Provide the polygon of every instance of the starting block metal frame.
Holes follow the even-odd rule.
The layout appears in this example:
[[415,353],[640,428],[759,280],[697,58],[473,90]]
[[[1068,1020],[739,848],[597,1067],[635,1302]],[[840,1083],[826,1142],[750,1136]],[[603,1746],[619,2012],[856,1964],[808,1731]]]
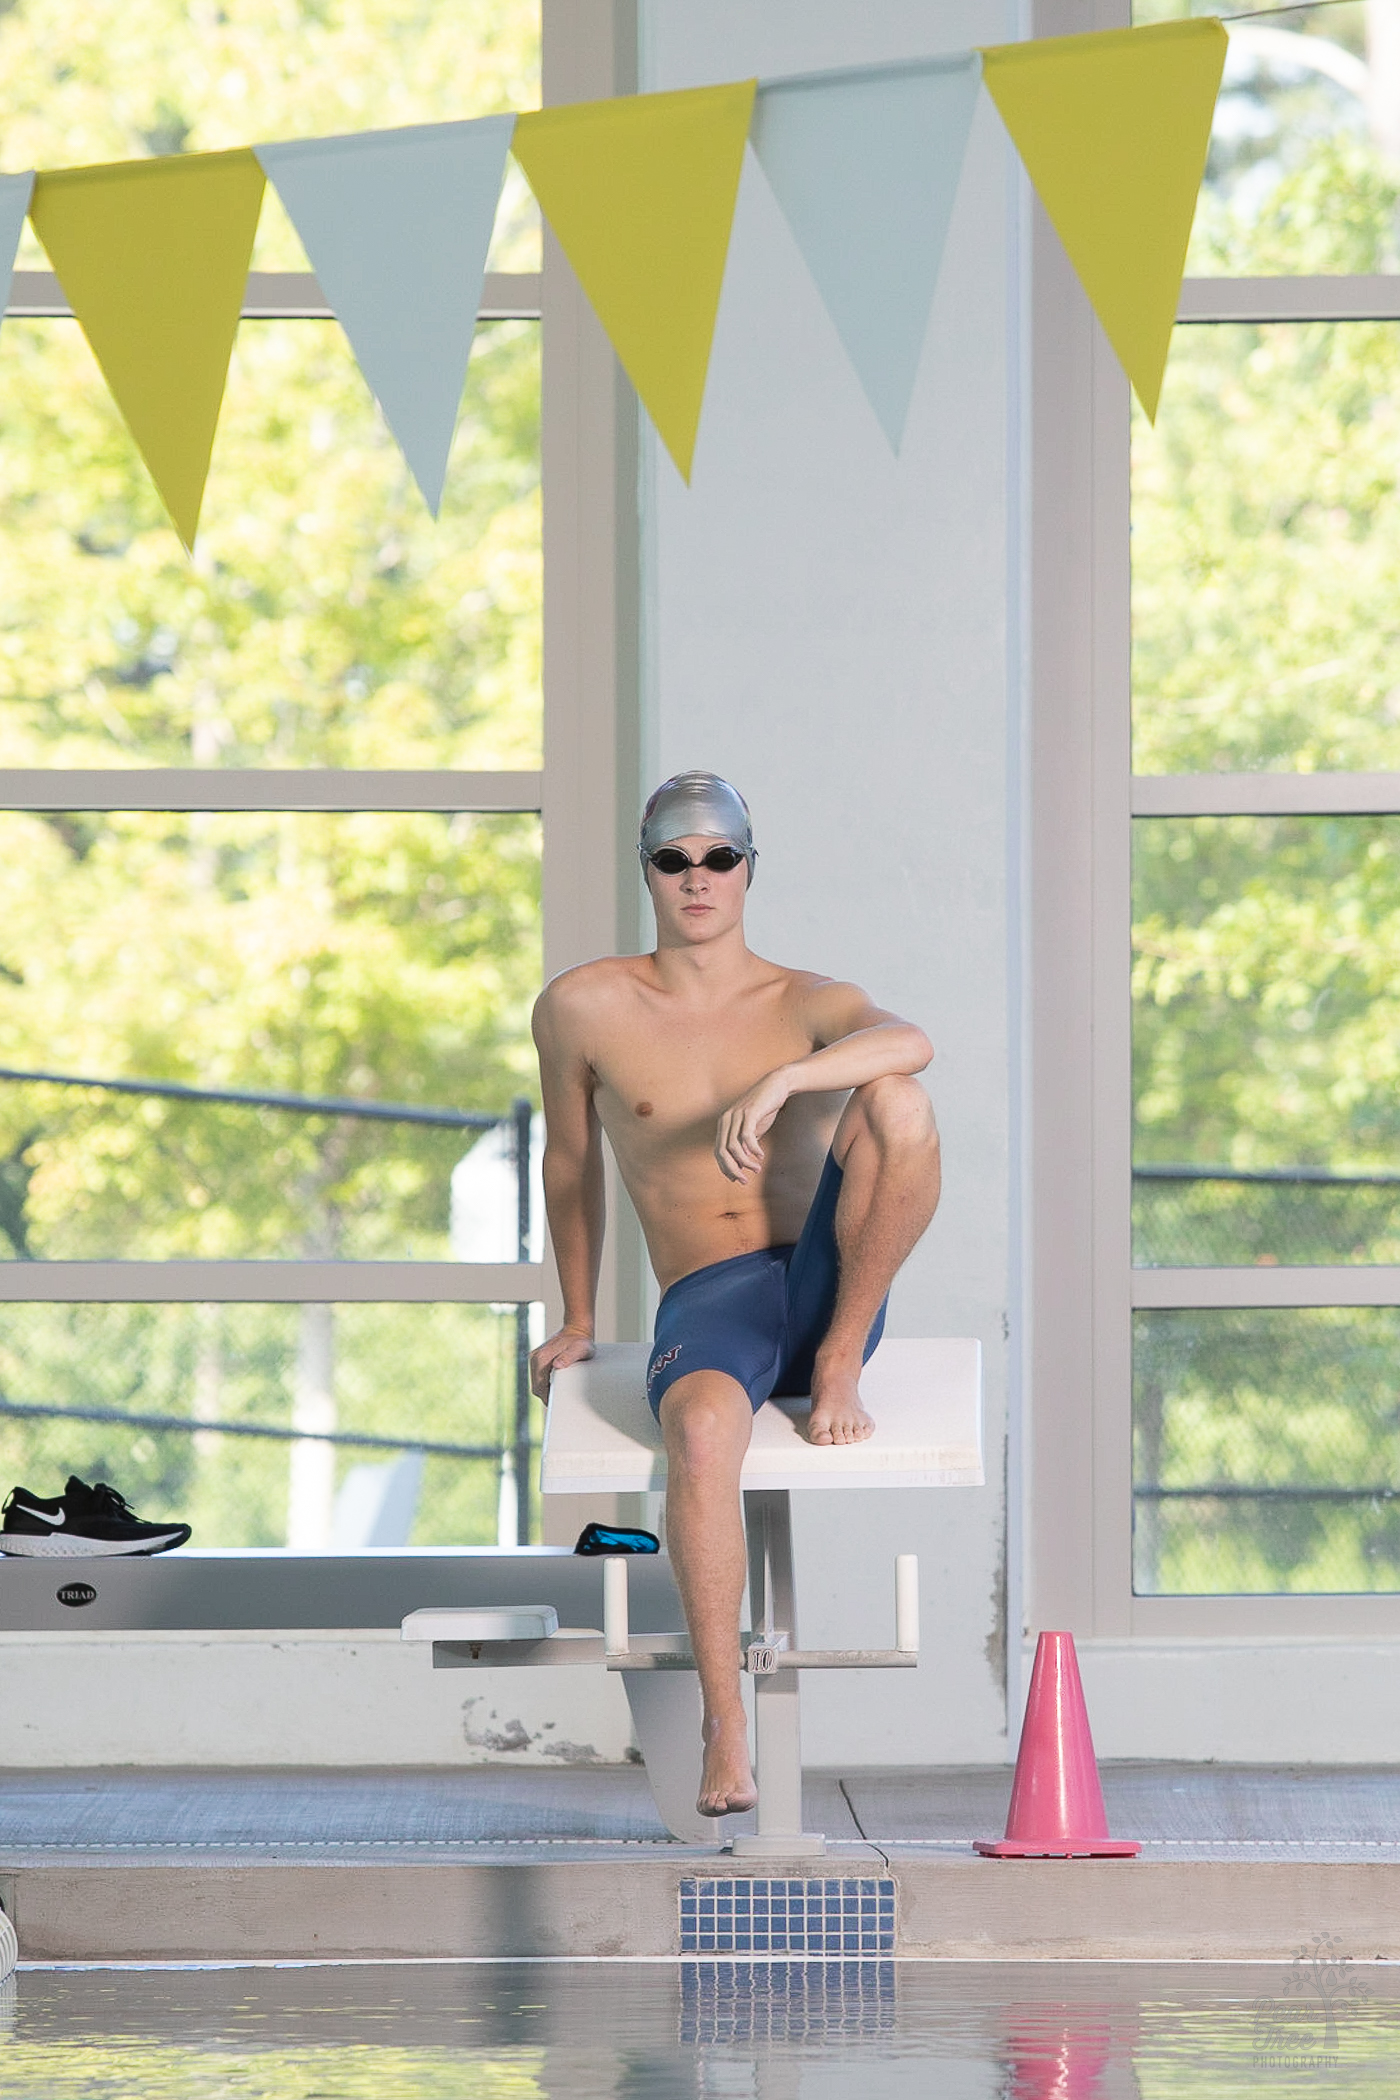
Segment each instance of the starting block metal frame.
[[[753,1683],[758,1801],[757,1830],[734,1838],[734,1852],[757,1857],[812,1856],[824,1851],[824,1837],[802,1830],[799,1673],[807,1669],[916,1668],[919,1648],[918,1570],[915,1555],[895,1556],[893,1648],[806,1650],[799,1645],[790,1497],[793,1490],[983,1485],[980,1344],[961,1340],[882,1342],[861,1381],[877,1426],[872,1438],[849,1447],[812,1446],[803,1434],[808,1401],[769,1402],[759,1410],[741,1481],[747,1539],[752,1630],[740,1636],[744,1665]],[[717,1836],[717,1824],[695,1810],[701,1760],[698,1689],[689,1639],[683,1630],[632,1632],[632,1571],[644,1579],[651,1558],[617,1555],[603,1560],[603,1628],[559,1628],[525,1605],[512,1628],[501,1613],[419,1610],[403,1621],[404,1638],[432,1642],[435,1667],[598,1663],[622,1676],[653,1794],[664,1821],[676,1836],[697,1843]],[[543,1493],[653,1491],[665,1485],[666,1460],[659,1429],[645,1402],[646,1347],[602,1344],[591,1360],[554,1376],[541,1467]]]

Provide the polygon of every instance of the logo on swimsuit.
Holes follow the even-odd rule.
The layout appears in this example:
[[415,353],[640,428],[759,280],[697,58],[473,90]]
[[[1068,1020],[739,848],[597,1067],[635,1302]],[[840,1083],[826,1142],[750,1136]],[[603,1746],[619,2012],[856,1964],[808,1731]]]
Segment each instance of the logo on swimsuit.
[[654,1382],[661,1372],[677,1359],[682,1352],[683,1345],[677,1344],[658,1355],[649,1368],[647,1376],[647,1388],[649,1393]]

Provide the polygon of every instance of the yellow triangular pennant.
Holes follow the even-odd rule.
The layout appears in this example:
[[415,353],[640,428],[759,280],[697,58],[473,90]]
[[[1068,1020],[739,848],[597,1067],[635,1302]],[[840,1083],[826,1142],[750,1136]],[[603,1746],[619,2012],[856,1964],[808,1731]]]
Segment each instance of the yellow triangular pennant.
[[680,473],[688,481],[756,81],[550,108],[519,117],[511,148]]
[[1228,38],[1218,20],[1202,17],[1139,28],[1033,41],[983,49],[984,78],[1030,176],[1149,419],[1155,418]]
[[251,149],[62,170],[38,176],[29,215],[186,549],[193,545],[264,186],[264,173]]

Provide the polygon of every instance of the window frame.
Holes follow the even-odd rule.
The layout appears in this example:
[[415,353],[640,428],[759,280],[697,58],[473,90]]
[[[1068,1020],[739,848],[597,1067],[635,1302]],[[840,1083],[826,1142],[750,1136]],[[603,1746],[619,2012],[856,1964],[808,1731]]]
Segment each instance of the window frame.
[[[1130,399],[1128,385],[1038,201],[1032,201],[1030,226],[1028,712],[1030,878],[1025,895],[1028,1134],[1025,1147],[1029,1419],[1024,1503],[1029,1619],[1109,1640],[1400,1635],[1400,1593],[1135,1596],[1132,1584],[1132,1316],[1139,1309],[1400,1305],[1400,1266],[1132,1268],[1131,827],[1135,817],[1241,814],[1400,814],[1400,772],[1133,776],[1131,753]],[[1177,322],[1400,319],[1398,276],[1186,279]],[[1128,27],[1131,0],[1072,0],[1034,0],[1032,35]]]

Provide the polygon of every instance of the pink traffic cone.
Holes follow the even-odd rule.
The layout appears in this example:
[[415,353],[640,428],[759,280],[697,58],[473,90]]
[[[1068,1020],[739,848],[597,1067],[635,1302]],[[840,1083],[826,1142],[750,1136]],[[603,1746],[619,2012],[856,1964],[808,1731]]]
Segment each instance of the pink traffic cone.
[[1072,1634],[1065,1632],[1040,1633],[1022,1731],[1004,1840],[976,1842],[975,1850],[991,1857],[1134,1857],[1141,1849],[1137,1842],[1110,1839]]

